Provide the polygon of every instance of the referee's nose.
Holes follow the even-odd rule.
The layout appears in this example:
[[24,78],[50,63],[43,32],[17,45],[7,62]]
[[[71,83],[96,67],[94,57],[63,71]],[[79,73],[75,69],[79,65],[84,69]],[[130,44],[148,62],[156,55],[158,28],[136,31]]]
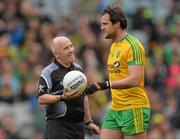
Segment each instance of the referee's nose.
[[74,51],[74,46],[72,45],[71,47],[70,45],[69,52],[73,53]]

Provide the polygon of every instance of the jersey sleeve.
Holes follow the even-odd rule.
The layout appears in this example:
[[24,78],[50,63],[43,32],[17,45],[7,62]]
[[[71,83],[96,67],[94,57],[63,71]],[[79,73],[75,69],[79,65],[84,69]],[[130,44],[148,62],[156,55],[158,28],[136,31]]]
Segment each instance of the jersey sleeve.
[[128,51],[127,54],[127,61],[128,65],[143,65],[143,55],[142,57],[143,53],[142,51],[144,51],[138,46],[131,46]]
[[48,92],[48,87],[46,82],[44,78],[40,76],[39,81],[38,89],[38,93],[37,97],[38,97]]
[[129,48],[127,52],[127,59],[128,65],[142,65],[144,64],[143,60],[144,61],[143,57],[144,58],[143,54],[144,56],[144,50],[142,45],[137,39],[132,36],[127,36],[127,37],[126,39],[129,45]]
[[46,93],[49,93],[51,90],[52,86],[52,82],[51,77],[48,71],[46,69],[44,70],[43,70],[41,74],[39,79],[38,92],[38,97]]

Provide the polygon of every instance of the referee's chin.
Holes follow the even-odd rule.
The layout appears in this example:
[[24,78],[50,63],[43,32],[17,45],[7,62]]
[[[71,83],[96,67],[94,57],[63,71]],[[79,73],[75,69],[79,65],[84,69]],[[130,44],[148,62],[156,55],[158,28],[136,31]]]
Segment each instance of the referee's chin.
[[74,62],[75,62],[75,57],[72,57],[68,59],[68,60],[70,64]]
[[73,57],[71,62],[73,62],[71,63],[75,62],[76,58],[75,60],[75,57]]

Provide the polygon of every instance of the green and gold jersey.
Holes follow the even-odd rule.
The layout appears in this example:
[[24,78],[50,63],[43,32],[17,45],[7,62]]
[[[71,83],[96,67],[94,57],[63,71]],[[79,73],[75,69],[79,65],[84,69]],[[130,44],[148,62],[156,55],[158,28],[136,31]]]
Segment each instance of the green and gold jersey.
[[109,80],[111,81],[116,80],[120,80],[128,76],[128,66],[133,65],[141,65],[143,68],[143,72],[141,80],[139,86],[126,89],[111,89],[112,97],[112,109],[115,110],[121,110],[135,108],[141,107],[145,107],[150,108],[149,100],[144,88],[144,70],[145,56],[145,52],[143,47],[141,43],[133,36],[129,34],[128,34],[119,42],[114,42],[111,46],[110,53],[108,59],[108,66]]

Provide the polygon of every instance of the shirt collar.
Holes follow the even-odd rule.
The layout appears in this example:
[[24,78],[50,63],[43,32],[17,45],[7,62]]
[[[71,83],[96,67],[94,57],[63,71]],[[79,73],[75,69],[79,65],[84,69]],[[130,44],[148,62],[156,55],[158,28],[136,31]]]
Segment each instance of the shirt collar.
[[72,63],[70,66],[70,67],[67,68],[65,67],[61,64],[55,59],[54,58],[53,62],[60,67],[67,69],[71,68],[72,67]]

